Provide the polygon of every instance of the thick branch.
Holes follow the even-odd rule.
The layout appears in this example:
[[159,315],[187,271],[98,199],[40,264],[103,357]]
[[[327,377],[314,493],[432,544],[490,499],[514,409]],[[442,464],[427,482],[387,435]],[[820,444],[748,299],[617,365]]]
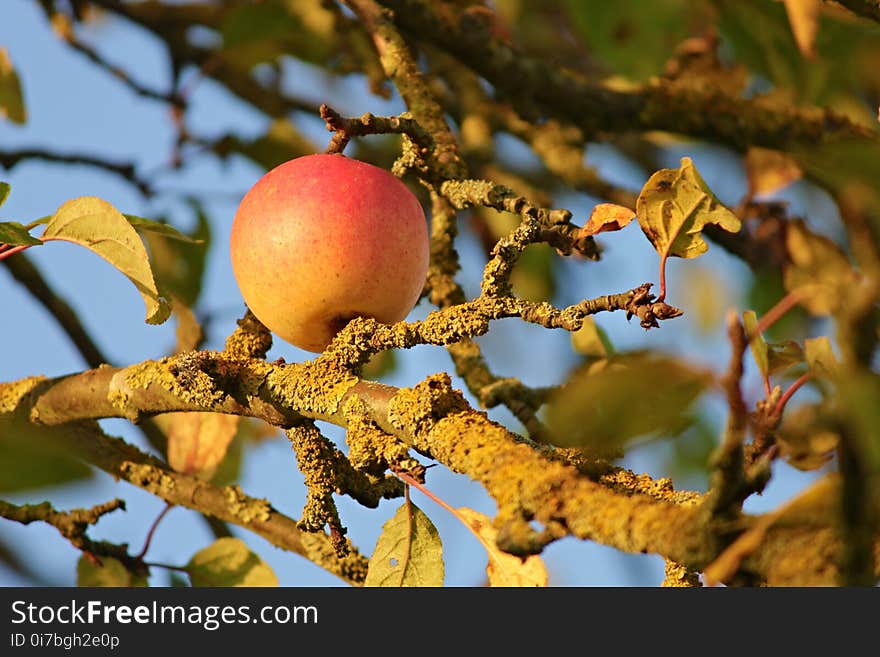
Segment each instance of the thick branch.
[[766,104],[756,99],[735,98],[717,90],[686,88],[664,81],[658,81],[634,90],[617,90],[564,69],[553,67],[523,54],[492,34],[490,23],[477,14],[452,10],[442,11],[439,3],[422,0],[382,0],[382,4],[392,10],[395,23],[407,32],[450,53],[487,79],[498,90],[520,105],[536,107],[541,113],[568,121],[581,128],[589,136],[604,132],[663,130],[719,142],[741,150],[753,145],[785,150],[849,138],[870,138],[873,133],[828,110],[787,108]]
[[[508,551],[523,554],[535,551],[547,541],[530,526],[530,520],[583,539],[589,539],[630,552],[656,552],[697,572],[713,560],[722,546],[707,522],[706,508],[686,506],[637,493],[622,492],[592,480],[574,467],[545,455],[469,407],[459,393],[452,390],[447,375],[434,376],[412,389],[399,389],[349,378],[322,361],[277,367],[261,361],[242,362],[235,374],[216,356],[207,355],[187,376],[200,382],[197,372],[214,383],[213,393],[198,397],[174,386],[170,360],[145,363],[126,370],[101,369],[58,381],[32,380],[0,386],[0,411],[26,413],[34,420],[66,421],[63,413],[73,411],[81,417],[135,416],[171,410],[215,411],[236,406],[240,412],[257,411],[277,419],[306,416],[346,426],[345,402],[356,398],[381,428],[420,452],[481,483],[498,504],[499,544]],[[76,451],[108,471],[160,495],[169,502],[199,509],[260,532],[271,540],[297,544],[290,532],[294,522],[251,500],[230,505],[237,489],[222,489],[173,472],[118,440],[98,440],[75,423],[64,430]],[[769,584],[808,584],[833,583],[838,571],[833,556],[840,554],[841,542],[834,529],[789,524],[771,529],[762,545],[742,566],[766,578]],[[127,381],[126,403],[115,406],[105,400],[119,396],[121,381]],[[257,509],[244,520],[235,509]],[[234,400],[246,386],[251,392],[250,398]]]
[[71,451],[80,458],[117,478],[144,489],[171,504],[187,507],[203,514],[244,528],[264,538],[274,545],[298,554],[354,585],[361,583],[366,573],[366,559],[353,548],[345,559],[337,559],[329,538],[325,533],[304,534],[298,529],[296,521],[275,510],[267,501],[250,497],[237,486],[218,487],[208,482],[174,471],[157,459],[144,453],[120,439],[107,436],[96,425],[86,422],[70,423],[59,429],[54,439],[58,445]]

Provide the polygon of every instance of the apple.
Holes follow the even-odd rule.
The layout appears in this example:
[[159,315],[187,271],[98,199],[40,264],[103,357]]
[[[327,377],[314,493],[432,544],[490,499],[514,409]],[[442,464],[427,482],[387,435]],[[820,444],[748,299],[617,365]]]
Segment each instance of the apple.
[[233,221],[230,242],[231,266],[245,303],[267,328],[288,343],[311,352],[321,352],[341,329],[355,316],[371,317],[384,324],[404,320],[417,302],[425,282],[429,259],[428,225],[421,204],[405,184],[384,169],[338,154],[315,154],[292,159],[265,173],[242,198]]

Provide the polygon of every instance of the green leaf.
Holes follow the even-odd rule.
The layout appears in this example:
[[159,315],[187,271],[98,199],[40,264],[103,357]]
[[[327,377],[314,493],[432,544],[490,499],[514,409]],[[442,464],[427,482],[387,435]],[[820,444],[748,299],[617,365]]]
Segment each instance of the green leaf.
[[770,373],[769,360],[769,349],[767,343],[762,335],[756,332],[758,322],[756,312],[749,310],[743,312],[743,326],[747,336],[752,336],[749,345],[750,350],[757,366],[763,378],[767,379]]
[[146,249],[136,231],[121,213],[109,203],[97,197],[79,197],[66,202],[58,209],[49,222],[42,236],[43,240],[54,239],[68,241],[86,247],[99,255],[127,276],[142,294],[146,307],[146,322],[150,324],[161,324],[170,316],[170,308],[166,300],[160,296],[154,281]]
[[558,261],[554,249],[546,244],[534,244],[526,248],[519,259],[511,275],[511,281],[513,292],[517,297],[531,301],[542,301],[552,297],[556,288],[555,266]]
[[197,222],[192,232],[187,236],[189,241],[182,241],[160,232],[150,231],[144,234],[150,253],[153,270],[158,288],[163,296],[174,297],[190,308],[195,307],[201,292],[204,276],[206,257],[211,236],[209,220],[199,205],[194,203]]
[[13,67],[6,48],[0,48],[0,118],[6,118],[20,125],[26,121],[26,114],[20,81]]
[[0,207],[4,204],[8,197],[11,191],[11,187],[8,183],[0,181]]
[[829,336],[820,336],[822,337],[804,339],[804,350],[807,364],[810,370],[815,376],[835,378],[838,374],[839,370],[839,364],[833,350]]
[[644,79],[661,72],[664,64],[679,43],[687,37],[694,18],[694,3],[681,0],[654,0],[650,2],[635,0],[622,0],[612,3],[604,1],[567,0],[565,4],[572,18],[572,22],[592,54],[614,71],[631,78]]
[[880,76],[876,66],[864,65],[841,66],[841,62],[874,62],[880,52],[879,30],[876,23],[868,20],[853,20],[843,12],[825,12],[822,17],[822,24],[816,39],[815,49],[821,56],[806,64],[794,38],[785,7],[782,2],[768,2],[764,0],[728,0],[714,3],[720,11],[718,24],[725,45],[737,60],[747,66],[754,73],[771,82],[774,87],[795,96],[798,103],[823,106],[832,105],[843,98],[875,85]]
[[395,587],[408,586],[419,587],[442,586],[444,579],[444,565],[442,557],[442,544],[436,528],[427,516],[415,504],[405,503],[398,510],[394,516],[385,523],[370,561],[364,585],[374,587]]
[[546,421],[553,444],[566,447],[577,446],[586,448],[596,456],[613,457],[618,455],[621,447],[641,436],[671,436],[680,434],[691,422],[690,406],[712,381],[709,372],[693,369],[679,360],[669,357],[638,353],[617,356],[605,362],[600,361],[601,367],[580,367],[550,398],[546,411]]
[[240,539],[231,537],[223,537],[196,553],[186,566],[193,587],[278,587],[277,577],[269,566]]
[[395,350],[386,350],[377,353],[371,356],[360,372],[363,379],[376,380],[395,371],[398,364],[398,360]]
[[94,563],[84,555],[81,555],[77,564],[77,586],[82,587],[144,587],[148,586],[146,577],[134,575],[126,569],[122,563],[113,557],[105,556],[100,557],[100,565]]
[[299,59],[325,65],[336,37],[334,15],[320,0],[264,0],[259,3],[242,3],[226,12],[221,27],[224,42],[223,51],[224,59],[243,70],[249,70],[260,62],[276,60],[285,55],[293,56]]
[[740,231],[741,223],[737,216],[721,204],[705,183],[690,158],[682,157],[680,169],[662,169],[653,174],[642,189],[637,202],[637,217],[642,230],[662,257],[673,256],[684,258],[694,258],[708,251],[708,246],[701,236],[702,229],[708,224],[715,224],[729,232]]
[[768,343],[769,371],[769,375],[780,373],[794,366],[804,362],[804,352],[800,344],[793,340],[789,340],[782,343]]
[[25,226],[17,222],[2,222],[0,225],[0,243],[3,243],[15,246],[20,245],[42,245],[43,243],[40,239],[33,237],[28,231]]
[[[766,313],[776,305],[787,293],[784,285],[782,272],[779,267],[763,268],[753,272],[748,287],[744,304],[754,309],[759,317]],[[798,305],[785,314],[764,332],[766,336],[777,340],[805,334],[809,328],[809,324],[812,320],[808,313]]]
[[827,315],[836,311],[852,290],[858,283],[859,278],[846,255],[833,241],[808,229],[802,221],[789,220],[786,232],[786,247],[788,254],[788,261],[784,269],[784,282],[788,293],[799,291],[803,296],[800,303],[813,315]]
[[846,418],[848,429],[848,443],[860,465],[860,470],[868,478],[880,476],[880,376],[873,372],[862,371],[850,376],[840,377],[836,383],[838,393],[837,398],[840,409],[839,417]]
[[611,357],[615,351],[613,346],[606,332],[598,326],[593,317],[589,316],[585,318],[581,328],[576,331],[571,333],[571,339],[573,350],[589,359],[603,359]]
[[222,26],[222,32],[225,48],[231,48],[243,44],[263,41],[275,38],[283,38],[289,30],[298,27],[294,19],[282,5],[274,0],[258,4],[240,6],[230,10]]
[[93,474],[90,468],[71,456],[59,446],[59,439],[63,440],[65,429],[58,427],[50,427],[13,419],[9,414],[0,414],[0,493],[35,489],[47,486],[53,486],[90,478]]
[[124,216],[132,226],[139,232],[152,232],[157,233],[169,239],[176,240],[192,244],[201,244],[204,240],[198,239],[182,233],[172,226],[167,223],[148,219],[134,215],[126,214]]

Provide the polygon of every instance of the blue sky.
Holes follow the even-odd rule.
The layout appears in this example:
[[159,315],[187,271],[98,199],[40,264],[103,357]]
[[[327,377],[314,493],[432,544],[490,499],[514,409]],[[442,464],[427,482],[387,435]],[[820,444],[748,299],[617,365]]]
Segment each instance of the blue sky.
[[[29,117],[24,127],[0,121],[0,148],[40,147],[59,152],[83,152],[136,163],[141,176],[161,172],[171,153],[175,133],[164,104],[142,98],[62,44],[52,33],[35,1],[7,0],[3,3],[0,38],[22,80]],[[64,200],[83,195],[98,195],[125,212],[150,217],[166,216],[184,230],[195,220],[180,196],[198,194],[212,221],[213,236],[200,311],[211,315],[207,347],[219,348],[244,308],[227,258],[229,227],[239,199],[264,171],[248,161],[234,157],[224,162],[200,155],[179,171],[155,177],[161,198],[148,201],[122,179],[90,167],[33,162],[0,173],[12,186],[12,195],[0,211],[0,220],[28,221],[52,213]],[[174,345],[174,325],[146,326],[141,298],[126,279],[98,257],[77,246],[55,243],[28,251],[58,294],[68,300],[114,365],[164,356]],[[721,321],[726,307],[743,308],[742,289],[749,275],[742,265],[714,245],[701,261],[672,261],[669,266],[670,302],[683,306],[690,282],[711,276],[728,295],[709,317],[710,331],[701,331],[688,316],[649,334],[617,313],[596,319],[618,347],[656,346],[691,357],[719,371],[728,358]],[[55,376],[85,369],[85,364],[54,320],[0,267],[0,381],[40,374]],[[494,371],[539,386],[560,383],[576,361],[566,334],[503,319],[480,342]],[[603,242],[607,250],[602,263],[563,262],[560,304],[627,289],[656,278],[657,255],[634,224]],[[550,546],[544,554],[553,584],[568,586],[598,585],[658,585],[662,579],[662,560],[655,556],[628,555],[588,542],[565,539]],[[91,536],[139,546],[162,503],[151,495],[99,473],[91,481],[61,488],[24,491],[6,497],[17,503],[51,500],[59,508],[90,506],[117,496],[127,499],[128,509],[103,518]],[[112,18],[105,18],[81,36],[147,87],[166,91],[170,82],[164,50],[150,35]],[[305,498],[302,479],[287,441],[280,435],[248,453],[240,483],[247,493],[268,498],[278,509],[298,518]],[[207,138],[230,132],[255,137],[267,128],[266,118],[207,80],[196,85],[186,123],[194,133]],[[0,522],[0,540],[28,559],[53,584],[74,584],[77,552],[49,527]],[[345,114],[393,114],[404,109],[398,98],[384,101],[368,94],[362,78],[329,81],[307,66],[289,65],[285,82],[311,101],[328,101]],[[443,541],[448,585],[480,585],[484,579],[485,554],[474,537],[444,510],[415,491],[412,499],[434,520]],[[212,538],[195,513],[179,508],[170,513],[159,528],[147,558],[152,561],[182,565]],[[668,165],[677,166],[680,155],[691,155],[712,188],[724,201],[735,203],[745,181],[735,157],[726,151],[687,145],[670,152]],[[276,570],[282,585],[336,586],[340,580],[244,531],[235,530]],[[342,498],[338,508],[353,540],[364,552],[371,552],[383,524],[401,502],[385,502],[373,512]],[[452,506],[468,506],[491,515],[495,506],[478,485],[439,467],[430,469],[429,488]],[[444,349],[420,347],[400,355],[400,365],[387,383],[411,386],[427,374],[452,368]],[[646,174],[603,145],[590,150],[589,158],[610,180],[639,189]],[[772,507],[812,478],[782,464],[766,493],[748,504],[754,511]],[[484,259],[477,242],[465,231],[458,244],[464,266],[460,277],[467,292],[476,294]],[[660,444],[634,450],[624,464],[658,476],[666,474],[670,445]],[[831,212],[821,195],[799,193],[797,186],[790,196],[794,209],[821,215]],[[573,210],[577,223],[585,221],[595,199],[575,193],[556,199],[556,205]],[[138,433],[124,421],[104,421],[106,430],[146,447]],[[269,357],[301,362],[310,356],[277,340]],[[316,116],[300,124],[321,149],[329,136]],[[499,147],[511,158],[529,158],[523,145],[510,138]],[[20,577],[0,566],[0,586],[24,584]],[[511,423],[509,413],[495,409],[489,417]],[[155,570],[151,583],[166,584],[166,572]],[[755,396],[761,388],[752,376],[746,392]],[[341,429],[324,427],[331,438],[343,441]],[[429,309],[420,305],[411,316],[420,317]],[[721,425],[723,406],[712,406]]]

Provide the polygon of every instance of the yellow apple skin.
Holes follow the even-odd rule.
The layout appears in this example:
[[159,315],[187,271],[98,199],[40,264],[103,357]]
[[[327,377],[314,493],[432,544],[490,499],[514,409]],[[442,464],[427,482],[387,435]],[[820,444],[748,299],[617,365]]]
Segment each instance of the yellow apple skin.
[[429,245],[426,219],[419,201],[406,185],[384,169],[338,154],[315,154],[292,159],[264,174],[244,196],[235,215],[231,231],[230,253],[233,272],[245,302],[258,319],[280,338],[306,351],[321,352],[348,321],[357,316],[371,317],[385,324],[404,320],[419,299],[426,277],[429,259]]

